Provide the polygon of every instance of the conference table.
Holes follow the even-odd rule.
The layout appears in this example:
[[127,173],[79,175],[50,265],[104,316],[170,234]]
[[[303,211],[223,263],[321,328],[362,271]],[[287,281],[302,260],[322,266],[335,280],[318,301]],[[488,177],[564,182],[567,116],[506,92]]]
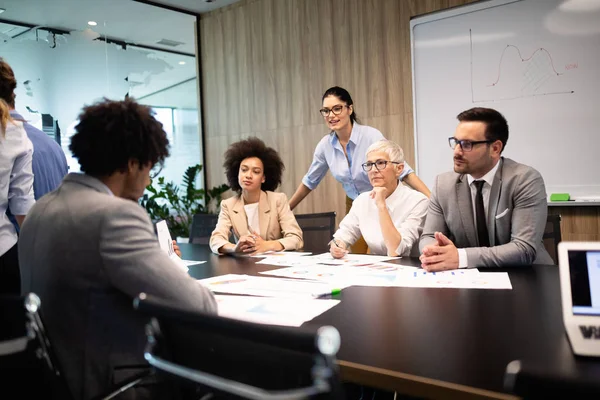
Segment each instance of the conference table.
[[[570,377],[581,375],[588,377],[600,377],[600,362],[573,356],[562,322],[558,267],[553,265],[494,269],[494,271],[508,271],[513,290],[499,290],[378,287],[351,286],[332,298],[342,300],[338,305],[303,325],[310,327],[333,325],[341,334],[341,347],[337,357],[342,380],[419,397],[446,399],[450,398],[471,399],[481,398],[512,399],[517,397],[504,391],[503,381],[507,364],[514,360],[522,360],[531,366],[549,369],[547,373]],[[184,259],[208,261],[203,264],[191,266],[189,272],[194,278],[201,279],[224,274],[254,274],[279,267],[255,263],[261,259],[246,257],[216,256],[204,245],[180,244]],[[418,259],[402,258],[401,264],[418,266]]]

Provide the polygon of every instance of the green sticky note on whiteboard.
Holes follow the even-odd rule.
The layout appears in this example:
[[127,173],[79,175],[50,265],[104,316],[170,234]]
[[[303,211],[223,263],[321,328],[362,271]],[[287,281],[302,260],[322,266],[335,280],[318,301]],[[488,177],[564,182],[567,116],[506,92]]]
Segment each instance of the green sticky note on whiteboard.
[[567,193],[554,193],[550,195],[550,201],[554,202],[555,201],[569,201],[570,199],[570,195]]

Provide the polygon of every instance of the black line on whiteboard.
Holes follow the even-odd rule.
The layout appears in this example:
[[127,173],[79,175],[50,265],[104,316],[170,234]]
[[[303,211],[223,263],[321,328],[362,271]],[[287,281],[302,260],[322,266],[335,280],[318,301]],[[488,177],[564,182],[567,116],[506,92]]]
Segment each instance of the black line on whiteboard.
[[470,47],[470,71],[471,89],[472,103],[474,103],[473,81],[473,54],[472,35],[472,31],[470,27],[469,31]]

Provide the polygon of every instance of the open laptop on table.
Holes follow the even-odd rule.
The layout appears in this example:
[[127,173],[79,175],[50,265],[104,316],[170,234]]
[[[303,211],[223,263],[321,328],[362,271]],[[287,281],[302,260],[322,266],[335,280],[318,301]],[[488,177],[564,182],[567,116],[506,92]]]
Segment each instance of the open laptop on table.
[[600,357],[600,242],[561,242],[558,247],[558,254],[560,273],[561,301],[562,301],[563,319],[566,331],[574,353],[578,355]]

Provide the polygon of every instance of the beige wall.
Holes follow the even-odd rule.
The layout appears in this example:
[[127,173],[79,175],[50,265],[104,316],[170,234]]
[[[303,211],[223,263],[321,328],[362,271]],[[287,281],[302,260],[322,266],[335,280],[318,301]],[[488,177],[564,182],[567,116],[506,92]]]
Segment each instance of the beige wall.
[[[291,197],[309,167],[316,144],[328,131],[319,112],[323,91],[337,84],[349,90],[355,102],[355,109],[362,123],[376,127],[389,139],[399,142],[404,148],[407,161],[414,166],[414,137],[413,133],[409,17],[471,2],[466,0],[243,0],[239,3],[202,16],[201,24],[202,67],[205,128],[206,160],[209,187],[224,182],[222,155],[230,143],[251,135],[258,136],[281,153],[286,169],[281,191]],[[344,190],[329,174],[314,192],[299,205],[295,213],[337,211],[339,220],[345,214]]]

